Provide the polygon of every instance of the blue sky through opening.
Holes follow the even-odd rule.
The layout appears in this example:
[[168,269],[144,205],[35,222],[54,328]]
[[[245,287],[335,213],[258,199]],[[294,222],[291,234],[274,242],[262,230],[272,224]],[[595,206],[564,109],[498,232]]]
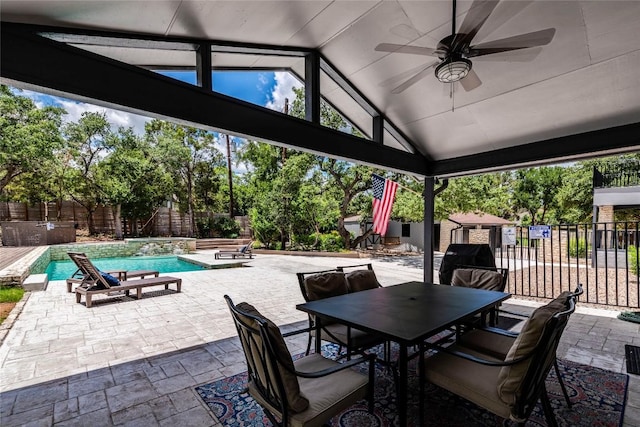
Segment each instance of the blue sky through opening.
[[[213,91],[262,106],[266,106],[268,102],[272,100],[271,95],[276,85],[275,73],[266,71],[218,71],[213,73]],[[193,85],[196,85],[196,74],[192,71],[164,71],[159,73]]]

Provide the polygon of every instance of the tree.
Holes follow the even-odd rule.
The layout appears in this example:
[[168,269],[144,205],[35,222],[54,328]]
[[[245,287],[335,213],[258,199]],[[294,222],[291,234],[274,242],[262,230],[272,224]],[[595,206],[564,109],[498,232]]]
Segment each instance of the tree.
[[39,109],[30,98],[17,95],[5,85],[0,85],[0,193],[13,180],[25,173],[37,173],[46,162],[55,160],[54,152],[64,144],[60,132],[61,118],[66,112],[61,108],[48,106]]
[[94,220],[93,216],[101,196],[98,181],[95,176],[96,165],[107,153],[110,148],[109,143],[111,133],[110,126],[105,113],[84,112],[78,121],[64,126],[63,133],[67,140],[70,158],[74,168],[73,173],[68,182],[75,184],[69,188],[69,195],[77,202],[87,210],[87,221],[90,233],[95,234]]
[[[559,190],[557,195],[561,213],[561,221],[569,223],[580,223],[592,221],[593,205],[593,169],[597,168],[600,172],[613,171],[624,171],[629,174],[629,179],[636,172],[635,179],[639,179],[636,171],[640,170],[640,154],[636,153],[581,161],[565,168],[565,178],[562,186]],[[638,216],[638,209],[630,210],[616,210],[616,220],[635,220]]]
[[339,206],[339,215],[337,223],[337,230],[342,239],[345,248],[353,248],[362,241],[362,237],[356,241],[352,241],[351,236],[344,223],[345,218],[352,214],[351,202],[357,195],[369,190],[372,184],[371,180],[372,168],[366,166],[356,165],[348,162],[327,158],[321,158],[319,162],[321,170],[329,174],[331,178],[331,185],[335,185],[340,191]]
[[150,155],[151,148],[145,140],[135,135],[132,128],[121,128],[110,137],[110,144],[114,149],[106,158],[97,165],[96,174],[103,201],[112,208],[115,225],[115,239],[123,239],[122,216],[132,218],[135,225],[136,218],[150,215],[165,200],[170,196],[166,191],[171,188],[169,176],[161,169],[157,167]]
[[[320,169],[329,175],[330,179],[327,185],[339,189],[341,193],[338,195],[339,211],[336,227],[338,232],[342,239],[344,248],[353,248],[367,236],[362,236],[353,241],[350,234],[344,224],[345,218],[356,213],[351,202],[360,194],[368,191],[371,187],[371,176],[374,170],[373,168],[339,160],[318,156],[317,164]],[[361,133],[351,125],[333,108],[328,104],[321,101],[320,121],[322,125],[336,130],[345,131],[357,136],[362,137]],[[293,88],[296,97],[292,104],[291,114],[297,117],[304,117],[304,90],[300,88]]]
[[543,224],[546,222],[555,222],[556,218],[556,212],[559,206],[556,196],[563,183],[563,167],[553,166],[555,167],[544,167],[524,169],[516,171],[516,180],[514,194],[514,206],[527,212],[530,217],[531,224]]
[[511,206],[513,176],[508,172],[487,174],[449,179],[448,185],[445,190],[440,193],[435,202],[435,217],[442,220],[447,218],[451,213],[482,212],[506,218],[514,215]]
[[146,136],[148,140],[155,148],[158,155],[157,159],[174,178],[176,185],[176,191],[175,195],[178,199],[181,206],[186,211],[190,221],[188,236],[195,236],[195,207],[196,203],[195,190],[196,171],[201,162],[210,163],[221,155],[214,145],[214,135],[210,132],[204,130],[159,120],[153,120],[145,125]]

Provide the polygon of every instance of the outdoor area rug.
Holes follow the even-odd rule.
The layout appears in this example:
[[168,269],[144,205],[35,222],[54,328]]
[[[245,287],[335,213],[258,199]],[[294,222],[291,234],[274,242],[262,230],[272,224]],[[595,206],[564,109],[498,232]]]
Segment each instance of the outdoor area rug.
[[[547,382],[547,388],[558,424],[565,427],[596,426],[620,427],[622,423],[628,380],[626,375],[559,359],[560,369],[573,405],[571,409],[567,408],[559,385],[552,369]],[[247,372],[197,387],[196,391],[224,426],[232,427],[249,426],[267,426],[271,424],[259,405],[244,391],[247,385]],[[501,426],[504,420],[436,386],[426,383],[425,421],[431,426]],[[332,419],[330,425],[335,427],[364,426],[396,426],[396,403],[393,376],[388,368],[376,366],[375,409],[373,414],[368,414],[366,401],[359,402]],[[415,358],[409,380],[409,425],[418,426],[418,382],[415,373]],[[528,421],[526,426],[547,426],[540,403]],[[323,353],[330,356],[335,354],[335,349],[328,345],[323,348]]]

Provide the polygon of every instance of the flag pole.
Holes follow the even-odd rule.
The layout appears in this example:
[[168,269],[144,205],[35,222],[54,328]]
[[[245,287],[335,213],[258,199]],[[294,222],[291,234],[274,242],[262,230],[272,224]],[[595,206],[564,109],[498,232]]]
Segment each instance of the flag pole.
[[[397,186],[401,188],[417,195],[421,197],[424,195],[403,185],[396,181],[393,181]],[[374,173],[373,175],[376,175],[383,179],[388,179],[384,177]]]
[[420,193],[399,183],[397,183],[398,187],[400,187],[400,188],[408,191],[417,195],[421,197],[423,197],[423,194]]

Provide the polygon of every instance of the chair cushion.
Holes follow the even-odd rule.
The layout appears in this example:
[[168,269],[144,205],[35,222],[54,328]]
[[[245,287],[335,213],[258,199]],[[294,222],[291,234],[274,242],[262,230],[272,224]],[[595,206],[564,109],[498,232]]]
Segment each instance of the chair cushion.
[[344,272],[326,272],[306,277],[304,282],[308,297],[311,301],[323,299],[335,296],[343,295],[348,293],[348,288]]
[[349,272],[345,276],[347,283],[349,292],[358,292],[360,291],[378,288],[380,285],[373,270],[363,269]]
[[[557,298],[546,305],[536,309],[525,323],[521,331],[508,352],[505,361],[511,361],[529,355],[536,347],[543,333],[545,327],[553,315],[566,309],[566,298]],[[524,377],[528,370],[533,358],[528,358],[516,364],[502,367],[500,371],[498,386],[498,393],[503,402],[511,406],[515,405],[523,390],[521,389]]]
[[[242,312],[258,317],[266,322],[267,326],[267,330],[278,359],[279,369],[286,395],[288,405],[291,411],[296,412],[304,411],[309,405],[309,401],[301,394],[297,376],[293,372],[294,368],[294,364],[290,353],[279,329],[273,322],[266,318],[254,307],[248,303],[242,302],[235,307]],[[259,325],[252,319],[247,317],[243,317],[242,321],[259,330]],[[258,360],[256,365],[261,365]]]
[[[300,387],[303,393],[309,400],[310,404],[307,410],[291,415],[291,426],[322,426],[332,417],[365,397],[368,385],[368,377],[351,369],[346,369],[324,377],[316,378],[299,378]],[[339,363],[316,354],[312,354],[294,362],[296,369],[301,372],[315,372],[335,366]]]
[[[496,386],[501,367],[489,366],[469,361],[460,357],[441,352],[425,358],[425,378],[430,382],[470,401],[504,418],[510,418],[510,408],[499,398]],[[489,360],[495,359],[471,349],[457,345],[453,345],[449,348]]]
[[475,329],[465,333],[459,338],[459,342],[466,347],[471,348],[501,360],[505,359],[517,336],[510,336],[479,329]]
[[451,280],[451,285],[454,286],[468,287],[480,289],[501,291],[503,288],[503,276],[499,272],[485,269],[462,268],[458,269],[455,269]]

